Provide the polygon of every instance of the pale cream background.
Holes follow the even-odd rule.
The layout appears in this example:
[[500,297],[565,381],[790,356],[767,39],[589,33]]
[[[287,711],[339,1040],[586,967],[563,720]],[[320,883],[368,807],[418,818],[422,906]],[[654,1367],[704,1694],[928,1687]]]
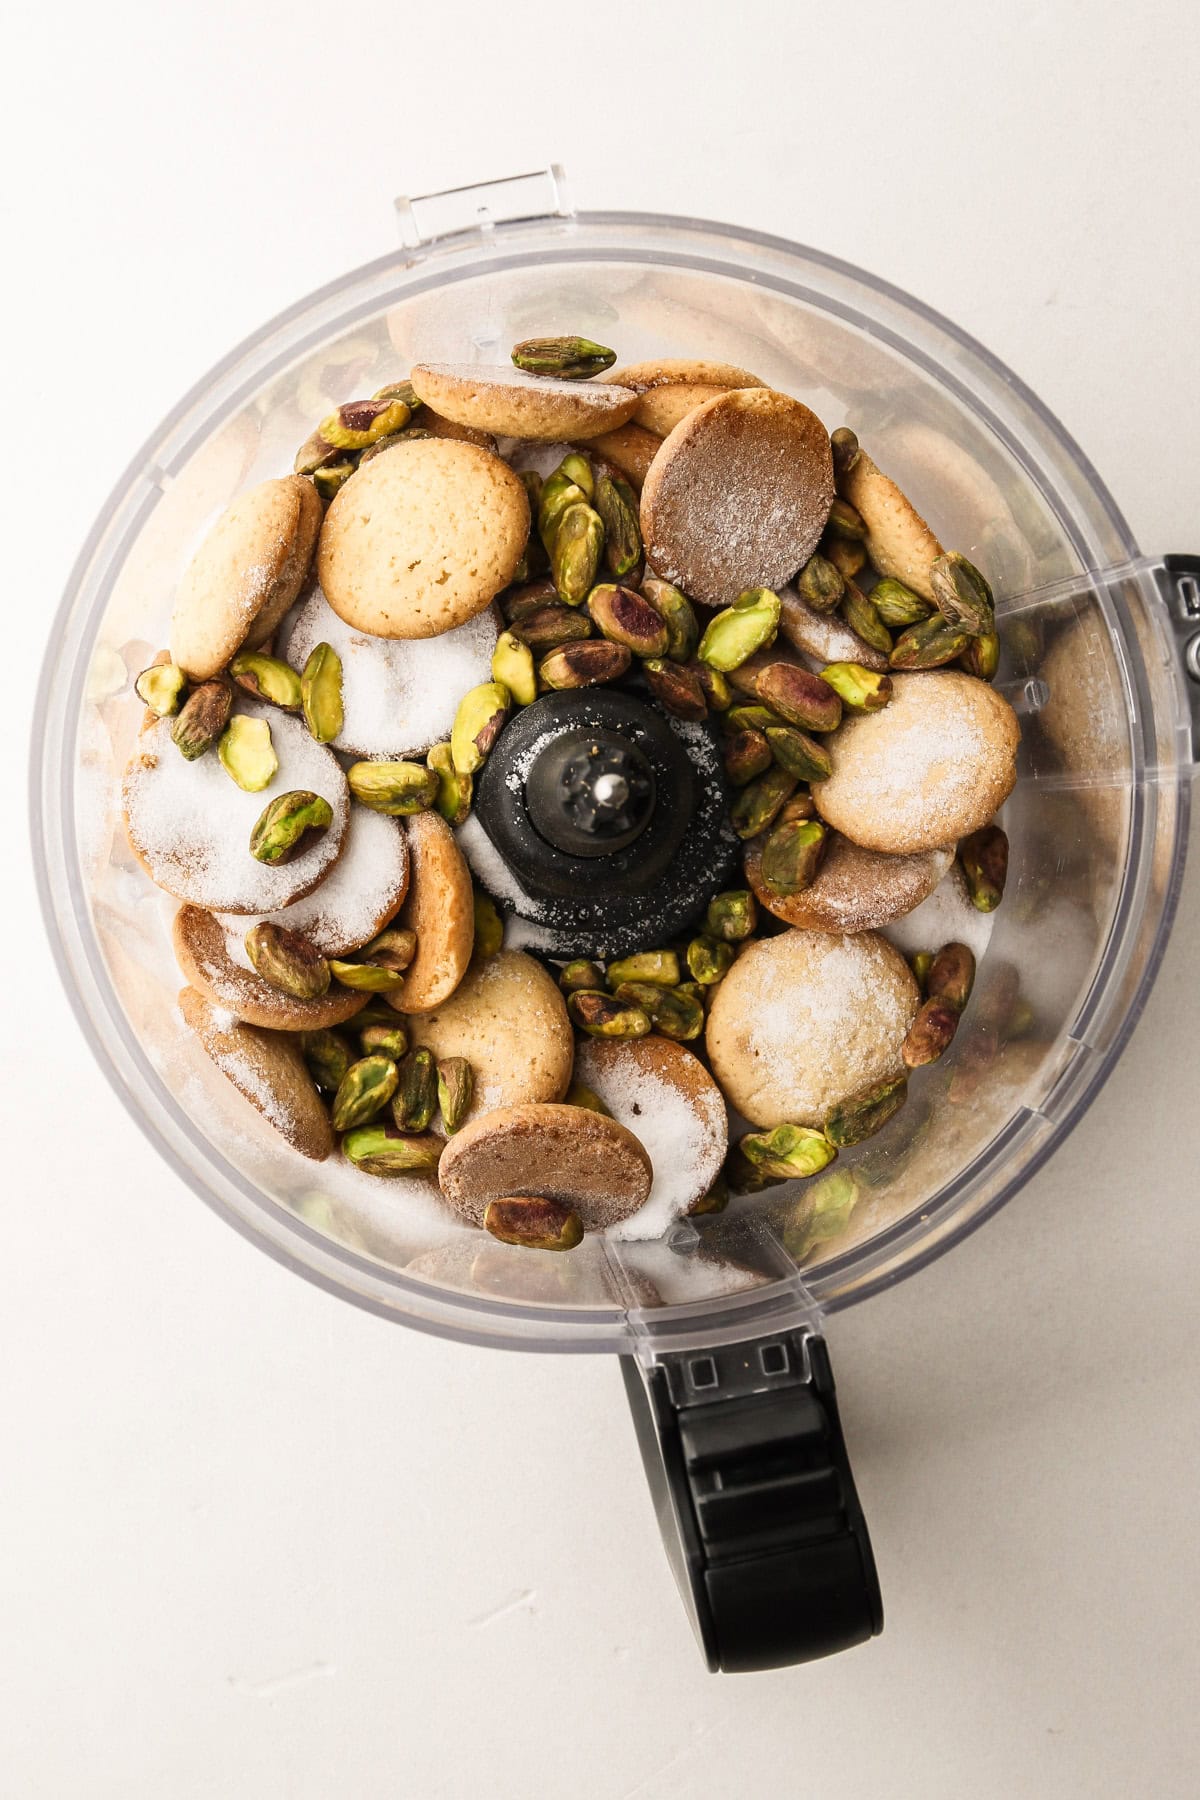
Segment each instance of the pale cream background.
[[1198,25],[1189,4],[893,5],[492,5],[57,2],[23,9],[6,29],[4,362],[4,763],[11,823],[4,890],[3,1108],[6,1120],[0,1363],[0,1790],[7,1800],[673,1800],[776,1795],[901,1800],[1183,1796],[1196,1792],[1198,1267],[1197,1030],[1200,867],[1194,864],[1160,984],[1124,1063],[1075,1139],[1004,1216],[930,1272],[831,1327],[845,1419],[882,1573],[889,1627],[876,1645],[806,1671],[714,1681],[702,1673],[658,1546],[614,1363],[487,1354],[401,1332],[308,1288],[241,1242],[163,1171],[80,1046],[48,965],[24,858],[20,761],[45,626],[78,543],[122,465],[175,397],[240,336],[313,285],[392,246],[391,196],[563,159],[581,206],[657,208],[730,219],[808,241],[875,269],[964,323],[1024,376],[1079,436],[1149,548],[1200,548],[1195,195]]

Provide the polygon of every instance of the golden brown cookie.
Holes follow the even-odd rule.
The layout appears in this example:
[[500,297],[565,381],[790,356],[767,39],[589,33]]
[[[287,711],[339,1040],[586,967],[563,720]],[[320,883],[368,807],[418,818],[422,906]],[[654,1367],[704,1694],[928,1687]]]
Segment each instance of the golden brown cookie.
[[834,495],[832,460],[828,434],[816,415],[799,402],[767,388],[746,388],[729,391],[695,409],[669,434],[646,476],[641,499],[641,525],[647,559],[658,575],[682,587],[691,597],[708,605],[726,605],[747,587],[782,587],[817,547]]
[[820,665],[837,661],[851,661],[878,672],[887,671],[889,658],[857,635],[838,613],[822,614],[789,586],[780,592],[781,609],[779,631],[781,637]]
[[988,823],[1013,788],[1020,729],[1011,705],[985,682],[959,671],[943,669],[893,676],[893,700],[880,712],[846,717],[837,732],[824,739],[834,765],[830,779],[812,785],[813,798],[823,819],[864,848],[896,854],[910,854],[948,845]]
[[[253,793],[243,790],[227,774],[214,748],[195,761],[187,761],[171,740],[169,717],[143,731],[123,779],[122,800],[129,844],[155,883],[179,899],[212,911],[252,914],[271,913],[309,893],[332,869],[340,853],[349,823],[350,798],[345,776],[335,756],[311,737],[303,721],[277,709],[249,706],[239,709],[268,719],[279,767],[266,789]],[[327,800],[334,818],[325,833],[291,861],[269,866],[250,854],[251,831],[271,801],[291,791],[310,791]]]
[[901,954],[873,931],[846,936],[796,929],[749,944],[716,989],[707,1022],[706,1043],[713,1072],[731,1104],[756,1126],[771,1127],[784,1122],[818,1128],[832,1106],[867,1087],[903,1072],[901,1046],[921,1001],[916,983]]
[[247,638],[262,641],[294,601],[308,572],[321,515],[321,503],[310,481],[295,475],[263,482],[234,501],[205,538],[184,575],[178,590],[170,631],[171,657],[197,681],[218,673]]
[[634,412],[638,397],[629,390],[606,383],[565,380],[532,375],[512,367],[441,363],[420,363],[414,366],[409,377],[420,399],[448,418],[500,436],[558,441],[586,439],[624,424]]
[[727,1108],[720,1090],[697,1056],[684,1045],[656,1035],[634,1040],[586,1039],[577,1047],[574,1076],[596,1093],[614,1118],[640,1139],[650,1157],[655,1175],[646,1206],[615,1229],[621,1239],[657,1238],[711,1188],[720,1173],[727,1149]]
[[[489,957],[476,959],[449,999],[435,1009],[412,1019],[411,1043],[429,1048],[438,1059],[460,1055],[470,1063],[474,1078],[474,1096],[468,1119],[500,1107],[527,1102],[560,1101],[570,1083],[575,1039],[560,988],[539,962],[519,950],[502,950]],[[404,989],[397,999],[403,1005]]]
[[664,386],[683,384],[707,384],[724,391],[731,389],[766,386],[759,377],[736,365],[707,359],[662,358],[647,360],[609,371],[602,379],[607,382],[632,389],[640,395]]
[[432,1013],[449,999],[467,971],[474,945],[474,907],[471,874],[450,828],[438,813],[431,811],[414,815],[406,821],[411,872],[408,896],[398,916],[398,924],[415,932],[417,941],[416,955],[405,973],[404,986],[389,999],[395,1009],[406,1014]]
[[217,1068],[294,1149],[311,1160],[322,1161],[332,1153],[334,1139],[328,1115],[304,1063],[296,1038],[242,1023],[191,987],[183,988],[178,1002],[183,1018]]
[[439,1180],[444,1197],[457,1213],[480,1225],[490,1201],[522,1193],[561,1200],[577,1210],[586,1230],[601,1230],[620,1222],[644,1205],[649,1196],[653,1174],[649,1155],[636,1137],[614,1119],[576,1107],[557,1104],[528,1104],[501,1108],[478,1117],[452,1137],[439,1163]]
[[587,442],[589,450],[597,453],[609,462],[630,482],[636,492],[640,493],[648,470],[663,440],[632,422],[611,431],[601,433]]
[[849,470],[839,479],[840,492],[859,512],[868,528],[867,547],[869,559],[880,574],[897,578],[932,603],[934,597],[928,576],[933,562],[944,551],[935,534],[896,484],[861,449]]
[[632,422],[664,439],[686,417],[699,406],[731,390],[726,385],[700,382],[676,382],[651,388],[641,395]]
[[[340,857],[316,888],[287,907],[268,915],[271,922],[304,935],[325,957],[341,958],[367,944],[389,923],[405,899],[409,881],[409,861],[404,822],[359,805],[352,805],[349,825]],[[256,920],[231,914],[222,916],[222,923],[243,938]]]
[[241,1022],[278,1031],[296,1031],[334,1028],[356,1015],[370,997],[332,984],[325,994],[313,999],[297,999],[266,982],[250,965],[243,949],[239,961],[230,946],[221,920],[195,906],[185,905],[176,913],[171,934],[177,962],[186,980],[217,1008],[233,1013]]
[[319,583],[334,613],[356,629],[384,638],[429,638],[459,626],[486,610],[495,594],[511,581],[527,543],[530,522],[528,498],[523,483],[502,460],[473,444],[450,440],[407,439],[358,468],[333,497],[321,531],[317,560]]
[[954,860],[952,849],[931,850],[911,856],[889,855],[864,848],[833,832],[822,866],[811,886],[792,896],[778,896],[762,883],[761,860],[765,835],[748,841],[744,855],[745,877],[760,903],[776,916],[795,926],[843,935],[880,928],[910,912],[931,894]]

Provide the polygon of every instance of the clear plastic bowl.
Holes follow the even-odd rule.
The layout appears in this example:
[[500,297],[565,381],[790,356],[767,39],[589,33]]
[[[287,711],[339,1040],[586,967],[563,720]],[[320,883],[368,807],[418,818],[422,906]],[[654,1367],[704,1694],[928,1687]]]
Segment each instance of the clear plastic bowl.
[[[50,934],[82,1027],[125,1106],[193,1190],[271,1254],[341,1296],[407,1324],[475,1341],[535,1350],[610,1351],[737,1342],[863,1298],[946,1250],[1011,1196],[1078,1121],[1131,1032],[1161,956],[1181,875],[1193,757],[1186,687],[1160,563],[1141,556],[1105,486],[1058,424],[1007,370],[943,319],[865,273],[785,241],[698,221],[633,214],[569,215],[551,183],[530,199],[519,183],[413,205],[406,218],[411,247],[339,279],[266,326],[209,374],[162,424],[118,484],[79,560],[52,635],[36,725],[35,851]],[[170,902],[155,892],[125,846],[114,793],[139,720],[131,681],[164,641],[175,584],[199,536],[239,489],[289,469],[295,448],[330,404],[400,376],[415,358],[502,360],[516,339],[562,328],[616,344],[623,360],[662,354],[730,359],[806,399],[831,426],[848,422],[952,544],[982,564],[996,586],[1005,652],[999,682],[1023,716],[1019,785],[1006,810],[1014,861],[969,1014],[949,1057],[914,1083],[914,1099],[881,1136],[842,1158],[858,1172],[856,1203],[813,1216],[811,1195],[778,1188],[648,1245],[591,1240],[570,1256],[515,1252],[448,1222],[434,1200],[292,1154],[185,1034],[174,1005],[180,981],[169,947]],[[1018,1022],[1012,1004],[1017,980],[1033,1011]]]

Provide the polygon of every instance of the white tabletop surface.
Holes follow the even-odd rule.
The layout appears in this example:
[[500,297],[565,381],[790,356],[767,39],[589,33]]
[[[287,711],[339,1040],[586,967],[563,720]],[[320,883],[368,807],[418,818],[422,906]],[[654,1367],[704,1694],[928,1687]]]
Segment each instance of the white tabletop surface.
[[882,1574],[888,1629],[872,1646],[797,1672],[711,1679],[701,1668],[658,1543],[614,1361],[491,1353],[401,1331],[310,1288],[237,1238],[171,1176],[128,1121],[76,1035],[44,945],[25,856],[20,773],[36,666],[75,549],[120,469],[165,410],[231,343],[300,294],[394,244],[391,197],[562,160],[580,206],[658,209],[732,220],[811,243],[875,270],[963,323],[1023,376],[1080,439],[1148,549],[1200,549],[1196,169],[1197,13],[1193,4],[857,4],[522,6],[380,4],[290,7],[261,0],[79,6],[48,0],[8,26],[5,132],[3,730],[13,830],[5,865],[3,1302],[0,1306],[0,1788],[7,1800],[558,1800],[787,1795],[905,1800],[1194,1794],[1200,1784],[1196,1396],[1200,1388],[1197,1072],[1200,863],[1195,857],[1163,972],[1128,1054],[1073,1140],[1000,1218],[925,1274],[831,1324],[843,1415]]

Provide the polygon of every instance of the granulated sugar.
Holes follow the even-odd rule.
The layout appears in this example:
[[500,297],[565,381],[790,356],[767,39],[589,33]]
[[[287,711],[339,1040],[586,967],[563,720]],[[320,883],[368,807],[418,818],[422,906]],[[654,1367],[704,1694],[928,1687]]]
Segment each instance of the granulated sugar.
[[467,861],[472,873],[494,899],[515,909],[528,918],[537,920],[540,911],[539,902],[528,894],[492,842],[476,816],[472,815],[455,832],[456,841]]
[[[274,923],[302,934],[325,956],[340,956],[359,948],[373,936],[380,921],[396,903],[406,884],[408,861],[407,841],[402,827],[395,818],[353,805],[343,851],[330,872],[312,893],[267,916]],[[244,936],[257,920],[227,913],[221,917],[230,935],[230,953],[241,966],[251,967],[243,945]]]
[[[170,720],[161,720],[142,735],[123,783],[123,800],[129,819],[131,836],[154,877],[169,891],[210,911],[272,912],[287,904],[299,889],[315,884],[336,860],[349,820],[349,795],[345,777],[334,755],[311,737],[303,721],[275,709],[246,706],[238,710],[268,718],[280,767],[264,791],[247,793],[230,778],[213,749],[195,761],[187,762],[170,739]],[[252,829],[270,801],[291,790],[310,790],[327,799],[334,817],[325,834],[291,862],[273,867],[254,859],[249,847]]]
[[336,746],[362,756],[389,759],[424,751],[433,743],[448,739],[459,700],[473,687],[491,679],[491,660],[498,636],[496,617],[490,608],[468,622],[433,638],[398,640],[375,637],[346,624],[332,609],[317,586],[282,628],[280,653],[299,671],[317,644],[328,642],[342,659],[344,724]]
[[961,869],[956,862],[932,894],[908,914],[887,926],[882,934],[906,956],[925,951],[935,953],[950,942],[964,943],[973,953],[977,962],[982,960],[992,933],[995,915],[981,912],[972,905]]

